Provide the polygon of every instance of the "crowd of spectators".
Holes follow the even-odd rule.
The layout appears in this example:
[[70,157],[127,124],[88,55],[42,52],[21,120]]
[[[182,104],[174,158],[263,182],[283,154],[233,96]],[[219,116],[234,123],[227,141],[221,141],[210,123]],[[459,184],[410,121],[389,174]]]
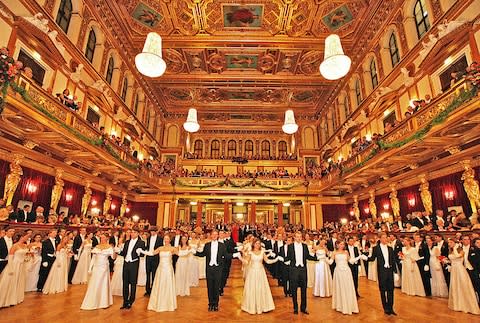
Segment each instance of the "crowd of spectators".
[[270,155],[263,155],[257,154],[253,155],[231,156],[220,155],[218,156],[204,156],[200,154],[188,152],[184,154],[184,159],[211,159],[230,160],[234,162],[247,162],[250,160],[297,160],[298,158],[296,154],[282,154],[278,156]]

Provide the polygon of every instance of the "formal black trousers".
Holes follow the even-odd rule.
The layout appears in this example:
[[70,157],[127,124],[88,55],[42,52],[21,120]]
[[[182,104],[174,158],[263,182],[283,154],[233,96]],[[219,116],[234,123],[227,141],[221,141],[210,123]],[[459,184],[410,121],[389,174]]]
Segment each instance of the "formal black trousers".
[[123,297],[124,305],[130,304],[131,305],[134,303],[136,294],[137,278],[138,276],[139,262],[138,260],[134,262],[124,262],[123,269]]
[[219,295],[222,279],[222,272],[223,270],[221,266],[211,266],[207,265],[206,275],[208,295],[209,302],[209,306],[218,306],[219,300]]
[[43,265],[44,261],[42,261],[42,262],[39,273],[39,278],[37,284],[37,289],[42,290],[47,279],[48,275],[55,260],[55,258],[52,259],[46,262],[49,264],[45,267]]
[[301,294],[301,298],[300,311],[306,311],[307,303],[306,290],[307,292],[307,270],[306,265],[303,267],[294,267],[290,268],[290,287],[291,287],[290,291],[292,295],[294,310],[298,312],[297,289],[300,288]]

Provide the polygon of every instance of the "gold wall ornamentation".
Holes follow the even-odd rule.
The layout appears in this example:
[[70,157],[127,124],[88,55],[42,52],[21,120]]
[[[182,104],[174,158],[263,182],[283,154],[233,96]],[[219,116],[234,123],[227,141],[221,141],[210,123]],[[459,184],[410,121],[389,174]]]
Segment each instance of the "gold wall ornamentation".
[[14,194],[20,182],[23,171],[20,164],[25,156],[19,154],[15,154],[11,163],[10,164],[10,172],[7,176],[5,181],[4,196],[5,204],[9,206],[12,202]]
[[58,206],[64,186],[64,182],[62,178],[63,176],[64,170],[60,168],[56,168],[55,180],[55,184],[53,187],[52,191],[50,207],[55,211],[56,211]]
[[370,214],[372,215],[372,219],[375,221],[377,218],[377,208],[375,202],[375,190],[369,190],[369,206]]
[[126,212],[126,210],[128,206],[127,196],[127,192],[122,192],[122,201],[120,209],[120,218],[122,218]]
[[112,200],[111,194],[112,190],[112,187],[110,186],[106,186],[105,196],[105,200],[103,204],[103,214],[105,215],[109,213],[110,211]]
[[82,198],[81,215],[84,216],[87,214],[88,209],[90,202],[92,194],[91,185],[91,181],[86,181],[84,188],[85,191],[83,196]]
[[475,172],[471,166],[471,160],[463,160],[462,164],[464,168],[464,171],[461,178],[463,181],[464,188],[471,205],[473,213],[477,212],[478,209],[480,209],[480,193],[479,184],[477,180],[475,180]]
[[360,221],[360,210],[358,204],[358,195],[355,195],[353,196],[354,200],[353,207],[352,205],[354,215],[357,221]]
[[396,184],[392,184],[390,185],[391,191],[390,195],[389,193],[390,202],[394,218],[400,216],[400,207],[399,200],[397,196],[398,193],[396,188]]
[[431,193],[429,190],[429,184],[425,174],[421,174],[419,177],[421,182],[419,190],[420,192],[422,202],[426,212],[430,214],[432,214],[433,210],[432,198]]

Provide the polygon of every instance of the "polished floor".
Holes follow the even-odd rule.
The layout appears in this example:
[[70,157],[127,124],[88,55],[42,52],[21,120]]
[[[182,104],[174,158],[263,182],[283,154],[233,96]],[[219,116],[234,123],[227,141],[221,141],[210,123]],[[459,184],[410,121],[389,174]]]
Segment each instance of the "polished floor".
[[395,317],[384,315],[379,298],[377,284],[360,277],[360,294],[359,305],[360,313],[349,316],[337,312],[331,309],[331,298],[313,298],[311,289],[308,290],[308,308],[310,315],[293,315],[291,299],[283,297],[283,289],[277,286],[276,281],[270,278],[276,309],[272,312],[260,315],[250,315],[240,310],[243,287],[241,268],[238,261],[234,261],[230,279],[224,295],[221,299],[219,312],[208,312],[206,282],[202,280],[199,287],[191,289],[191,297],[177,297],[178,308],[176,312],[158,313],[147,310],[148,298],[143,297],[144,288],[137,288],[137,300],[131,310],[119,310],[122,302],[121,297],[114,297],[114,305],[108,309],[91,311],[81,311],[80,306],[87,286],[73,286],[65,293],[54,295],[46,295],[28,292],[23,303],[16,306],[0,310],[0,320],[4,322],[105,322],[136,322],[140,321],[155,322],[206,322],[210,321],[221,322],[330,322],[342,320],[354,322],[480,322],[480,317],[448,310],[446,299],[414,297],[404,295],[397,289],[395,293],[395,309],[399,316]]

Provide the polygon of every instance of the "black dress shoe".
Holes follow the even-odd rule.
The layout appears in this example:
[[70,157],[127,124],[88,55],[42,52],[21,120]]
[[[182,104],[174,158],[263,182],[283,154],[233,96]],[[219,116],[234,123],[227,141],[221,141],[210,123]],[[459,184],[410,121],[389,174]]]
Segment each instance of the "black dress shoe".
[[213,311],[218,311],[218,309],[219,311],[218,306],[214,306]]
[[358,294],[356,294],[357,299],[358,298],[360,298],[362,297]]
[[391,315],[397,316],[397,312],[396,314],[393,310],[390,312],[390,316]]
[[132,305],[133,304],[127,304],[126,307],[126,309],[131,309]]
[[213,309],[213,307],[209,305],[208,310],[210,313]]
[[124,303],[120,309],[126,309],[127,307],[126,303],[125,305]]
[[384,314],[389,315],[390,315],[390,311],[384,311]]
[[294,310],[293,314],[298,314],[298,310]]
[[42,293],[42,289],[37,289],[37,292]]
[[302,314],[309,315],[309,312],[306,310],[300,312],[304,313]]
[[150,293],[146,292],[145,291],[144,296],[150,296]]

